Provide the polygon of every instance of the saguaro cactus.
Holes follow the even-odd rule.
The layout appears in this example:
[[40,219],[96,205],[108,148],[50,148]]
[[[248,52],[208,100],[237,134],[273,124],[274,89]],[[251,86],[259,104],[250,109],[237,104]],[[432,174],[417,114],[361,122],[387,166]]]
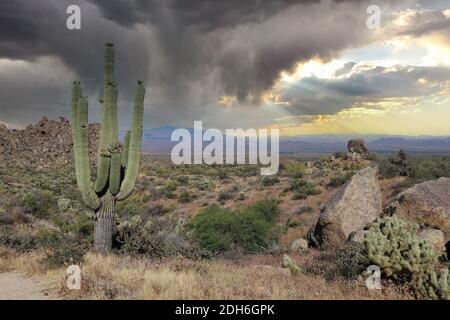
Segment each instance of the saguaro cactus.
[[100,101],[102,105],[102,114],[97,165],[97,175],[94,183],[91,182],[91,172],[89,160],[88,135],[88,100],[82,93],[81,83],[77,81],[73,82],[72,89],[71,109],[72,113],[72,129],[76,174],[78,186],[82,194],[83,199],[87,206],[95,212],[94,235],[94,246],[97,251],[104,253],[110,251],[111,245],[116,201],[125,200],[132,192],[137,179],[140,165],[141,142],[143,127],[143,107],[145,88],[143,81],[139,81],[134,98],[134,107],[131,132],[126,133],[123,149],[119,144],[118,139],[117,100],[118,94],[117,83],[113,80],[114,66],[114,45],[107,43],[105,47],[104,80],[104,96]]

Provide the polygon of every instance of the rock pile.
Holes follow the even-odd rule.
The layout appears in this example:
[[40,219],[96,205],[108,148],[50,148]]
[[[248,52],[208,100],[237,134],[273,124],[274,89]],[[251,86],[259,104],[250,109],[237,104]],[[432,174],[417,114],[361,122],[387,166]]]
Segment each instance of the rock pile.
[[[4,125],[0,125],[0,161],[4,163],[13,163],[20,166],[43,166],[50,165],[55,162],[68,163],[73,163],[71,127],[69,121],[63,118],[56,120],[50,120],[44,116],[39,122],[34,125],[28,125],[24,130],[13,129],[9,129]],[[90,152],[91,158],[95,157],[97,150],[99,131],[100,128],[98,124],[90,125],[89,141],[95,141],[90,146]]]
[[348,150],[348,154],[347,155],[350,159],[357,160],[368,157],[369,153],[367,146],[364,140],[360,139],[355,139],[353,140],[349,140],[347,146]]

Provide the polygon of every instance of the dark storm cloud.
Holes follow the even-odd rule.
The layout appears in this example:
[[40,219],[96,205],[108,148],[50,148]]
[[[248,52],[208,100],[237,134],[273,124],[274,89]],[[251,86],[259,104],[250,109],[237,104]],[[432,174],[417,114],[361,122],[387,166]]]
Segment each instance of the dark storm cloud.
[[[75,77],[82,79],[86,93],[95,98],[101,93],[102,67],[102,43],[114,42],[117,49],[116,77],[119,83],[119,96],[124,115],[129,116],[129,106],[136,78],[146,80],[149,89],[146,101],[146,122],[151,126],[166,123],[190,122],[194,119],[215,118],[215,104],[222,95],[235,95],[243,105],[257,103],[260,94],[271,87],[281,71],[291,69],[297,62],[316,57],[326,60],[336,56],[341,49],[370,42],[371,32],[365,26],[367,4],[374,1],[330,1],[258,0],[254,1],[164,0],[43,0],[39,1],[16,0],[0,2],[0,58],[23,59],[34,62],[46,56],[62,61],[67,68],[67,72],[58,75],[60,83],[66,85]],[[66,9],[69,4],[79,4],[82,11],[82,31],[70,31],[65,27]],[[14,95],[19,94],[21,83],[11,84],[11,92],[0,91],[3,101],[2,108],[10,108],[13,115],[15,108],[25,108],[14,101]],[[49,91],[48,105],[57,105],[61,100],[52,97],[60,97],[60,86],[55,86],[53,96]],[[0,80],[16,79],[5,71],[0,70]],[[53,71],[50,67],[41,71],[51,75]],[[68,100],[68,86],[63,96]]]
[[362,70],[351,73],[352,69],[348,68],[347,72],[340,74],[348,76],[336,79],[319,79],[315,77],[307,77],[300,80],[280,92],[280,100],[291,104],[288,108],[293,115],[331,115],[352,106],[357,102],[368,102],[391,98],[407,98],[426,97],[444,91],[450,84],[450,68],[439,67],[398,66],[393,69],[378,66],[369,70]]
[[159,81],[169,84],[161,89],[161,94],[175,104],[191,96],[194,104],[199,93],[185,83],[194,80],[205,81],[208,77],[215,76],[215,81],[221,82],[216,85],[217,94],[235,95],[242,102],[251,96],[256,100],[262,91],[269,88],[282,70],[291,69],[299,60],[311,58],[316,55],[328,58],[336,51],[361,39],[367,29],[364,24],[366,6],[347,4],[354,1],[337,1],[346,3],[341,6],[332,5],[332,2],[283,0],[219,1],[214,2],[207,0],[152,1],[134,0],[123,1],[89,0],[100,8],[105,18],[127,27],[142,23],[151,26],[156,32],[157,47],[164,53],[159,65],[164,65],[164,72],[160,74],[158,66],[153,66]]

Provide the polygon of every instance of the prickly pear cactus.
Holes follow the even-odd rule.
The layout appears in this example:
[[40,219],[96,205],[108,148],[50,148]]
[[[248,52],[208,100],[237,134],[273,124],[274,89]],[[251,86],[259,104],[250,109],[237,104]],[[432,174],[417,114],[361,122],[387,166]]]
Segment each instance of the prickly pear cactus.
[[417,239],[416,234],[419,227],[417,225],[403,221],[395,217],[388,217],[379,220],[371,227],[365,237],[365,244],[367,255],[371,263],[378,265],[387,277],[391,276],[396,277],[402,275],[412,276],[419,273],[426,273],[433,270],[438,260],[438,256],[434,251],[431,246],[424,242]]
[[97,176],[94,183],[91,182],[91,170],[89,162],[88,143],[88,98],[82,95],[82,89],[80,81],[75,81],[72,86],[72,98],[71,102],[72,116],[72,131],[77,182],[85,204],[95,212],[94,235],[94,248],[100,252],[108,252],[111,248],[116,201],[125,200],[132,192],[139,173],[141,149],[141,142],[143,127],[143,107],[145,91],[145,86],[142,81],[138,81],[134,99],[133,121],[131,131],[126,132],[123,150],[119,145],[118,140],[117,100],[118,96],[117,84],[114,80],[114,48],[112,44],[105,44],[104,82],[104,97],[99,100],[103,105],[98,154],[97,171]]

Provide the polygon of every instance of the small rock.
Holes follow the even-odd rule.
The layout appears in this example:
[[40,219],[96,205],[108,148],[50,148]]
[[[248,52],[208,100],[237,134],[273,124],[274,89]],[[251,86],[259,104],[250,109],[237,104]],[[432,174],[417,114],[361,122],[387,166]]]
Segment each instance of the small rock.
[[291,251],[300,251],[308,249],[308,243],[306,239],[300,238],[301,239],[296,239],[291,245]]

